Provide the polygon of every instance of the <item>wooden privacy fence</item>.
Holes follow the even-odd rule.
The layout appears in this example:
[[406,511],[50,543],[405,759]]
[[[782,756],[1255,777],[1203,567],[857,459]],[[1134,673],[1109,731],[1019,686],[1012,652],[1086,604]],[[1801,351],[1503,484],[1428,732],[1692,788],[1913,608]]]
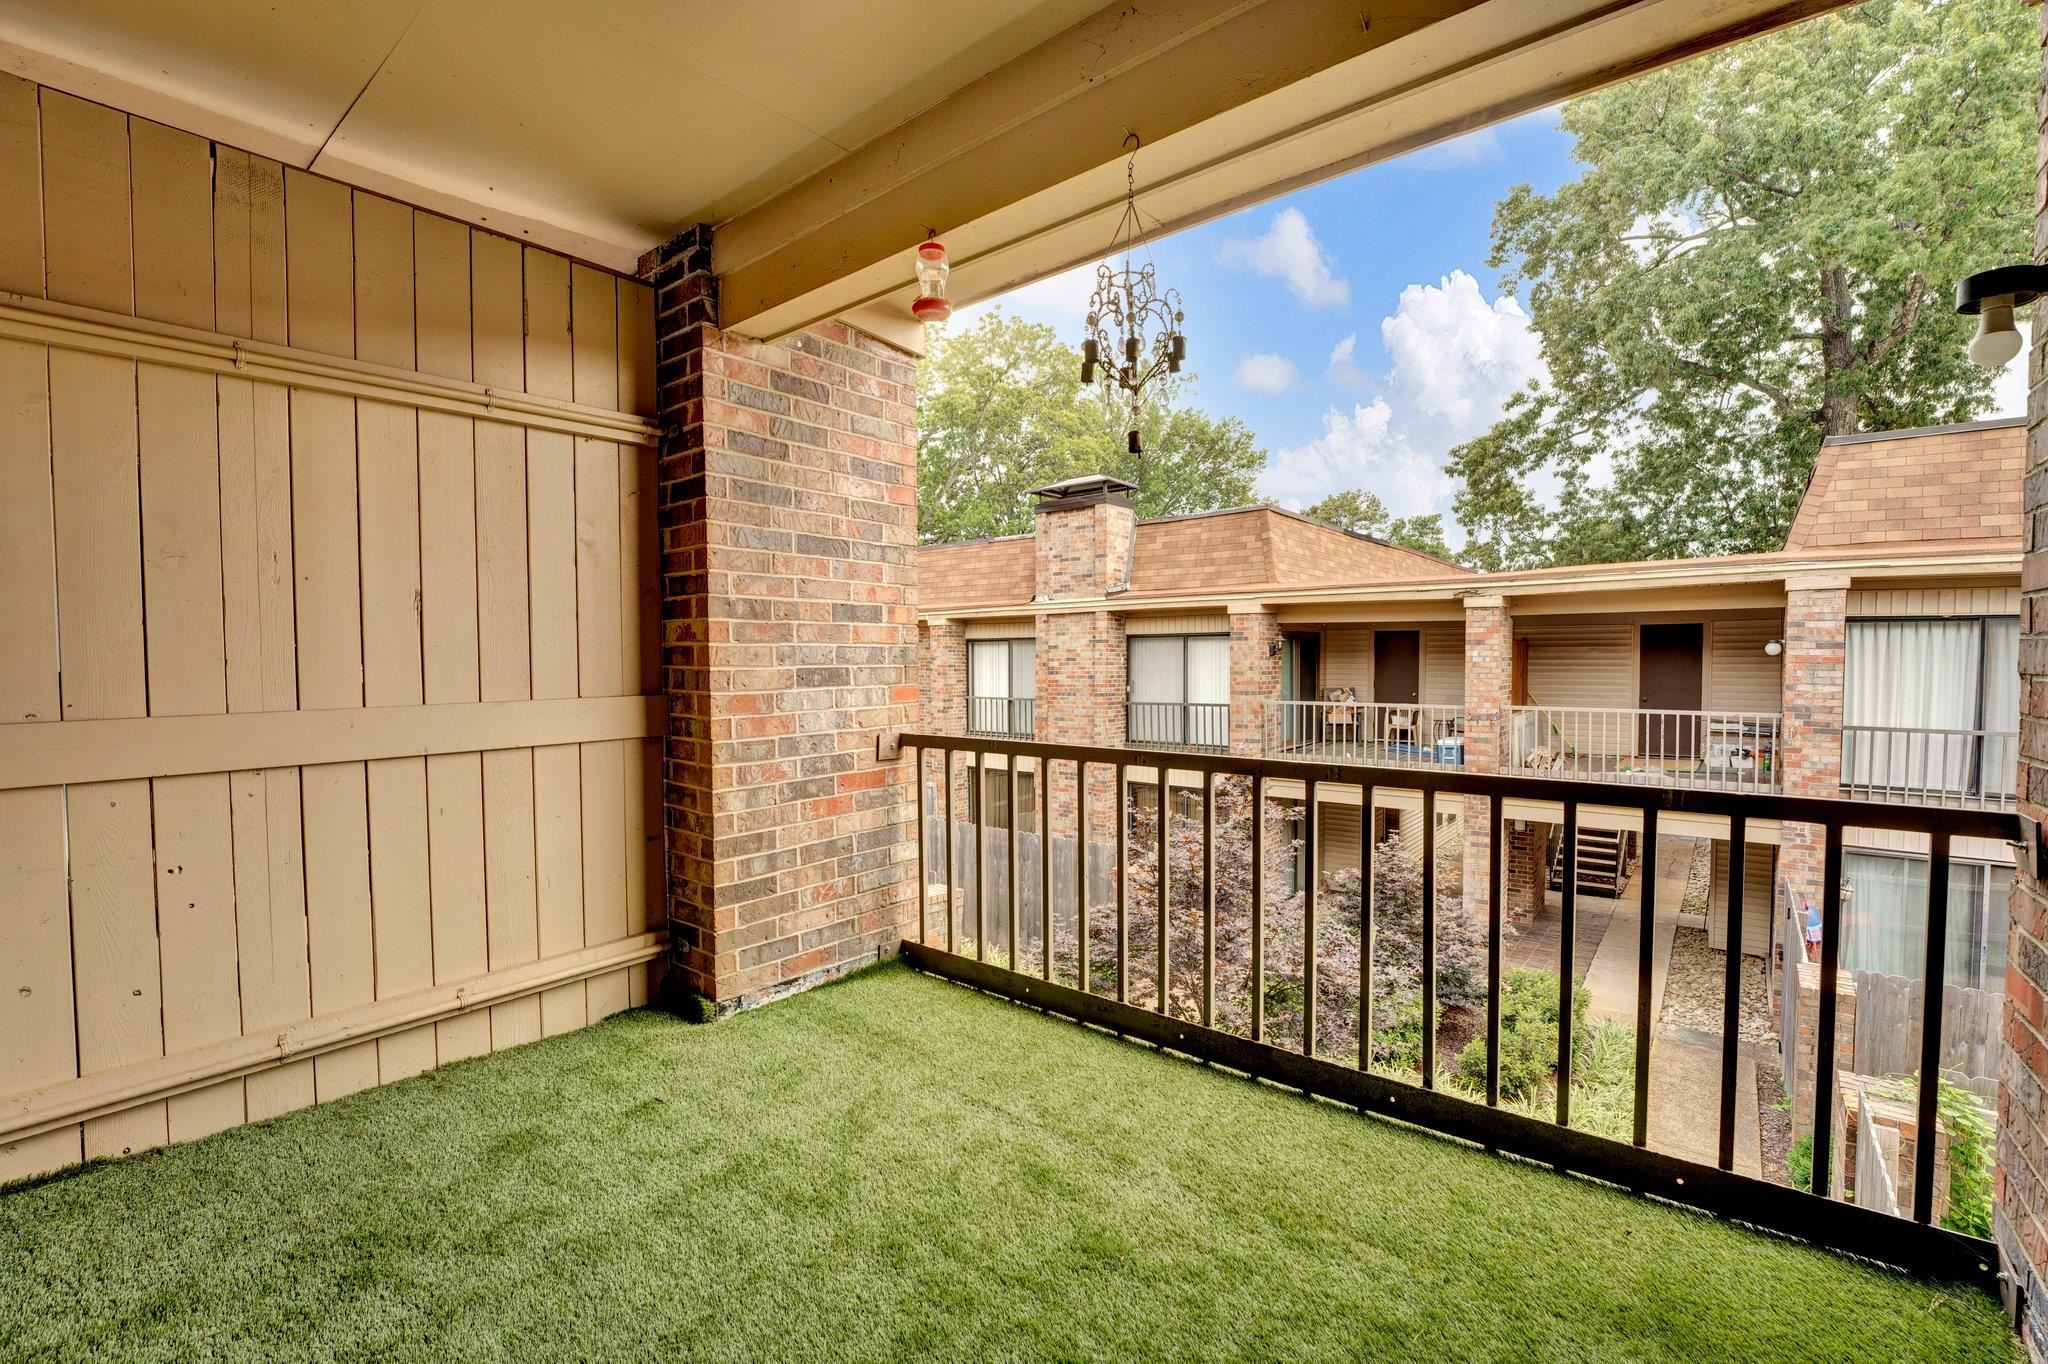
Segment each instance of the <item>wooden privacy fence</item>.
[[645,286],[106,108],[0,75],[0,915],[0,1180],[205,1133],[587,1022],[645,997],[659,918],[658,677],[652,451],[652,300]]
[[[1921,1052],[1921,1020],[1926,1007],[1926,981],[1860,971],[1855,974],[1855,1071],[1869,1076],[1918,1073]],[[1944,1074],[1985,1097],[1995,1096],[2003,994],[1948,985],[1941,990],[1940,1065]]]

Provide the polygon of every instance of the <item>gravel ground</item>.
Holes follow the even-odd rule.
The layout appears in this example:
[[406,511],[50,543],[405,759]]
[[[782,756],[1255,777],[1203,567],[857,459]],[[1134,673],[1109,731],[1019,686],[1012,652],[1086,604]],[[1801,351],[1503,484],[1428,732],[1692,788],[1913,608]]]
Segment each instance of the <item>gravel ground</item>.
[[[1718,1036],[1722,1027],[1725,953],[1711,948],[1705,931],[1681,926],[1675,932],[1660,1024]],[[1743,964],[1743,1005],[1741,1037],[1745,1041],[1774,1047],[1778,1039],[1769,1002],[1764,958],[1745,957]]]
[[1790,1187],[1793,1183],[1785,1159],[1793,1141],[1791,1114],[1784,1104],[1781,1070],[1775,1062],[1760,1058],[1755,1063],[1760,1123],[1760,1152],[1763,1175],[1769,1181]]
[[1699,838],[1696,842],[1687,882],[1680,908],[1680,913],[1700,916],[1705,916],[1711,889],[1711,841]]

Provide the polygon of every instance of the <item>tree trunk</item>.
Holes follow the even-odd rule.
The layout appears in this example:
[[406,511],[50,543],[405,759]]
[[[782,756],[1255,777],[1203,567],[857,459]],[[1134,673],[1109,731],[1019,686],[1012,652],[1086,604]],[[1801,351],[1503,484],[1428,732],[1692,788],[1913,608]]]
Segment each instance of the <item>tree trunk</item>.
[[1823,382],[1820,416],[1825,437],[1860,433],[1860,400],[1843,382],[1856,361],[1851,331],[1853,320],[1852,302],[1845,269],[1838,265],[1822,270],[1822,282],[1827,304],[1821,323]]

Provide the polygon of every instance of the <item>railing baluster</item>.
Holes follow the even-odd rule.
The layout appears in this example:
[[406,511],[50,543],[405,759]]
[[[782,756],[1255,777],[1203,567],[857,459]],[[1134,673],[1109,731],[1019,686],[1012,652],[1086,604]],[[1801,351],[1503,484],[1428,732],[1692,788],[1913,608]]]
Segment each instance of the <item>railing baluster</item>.
[[1115,766],[1116,836],[1116,861],[1114,887],[1115,945],[1114,968],[1116,997],[1119,1003],[1128,1002],[1128,931],[1127,914],[1128,840],[1130,803],[1126,764],[1120,762]]
[[1251,778],[1251,867],[1249,1018],[1250,1036],[1255,1041],[1263,1037],[1264,1001],[1263,915],[1265,882],[1264,871],[1264,776],[1255,772]]
[[1037,782],[1040,806],[1038,829],[1041,847],[1040,891],[1040,922],[1042,978],[1049,982],[1053,979],[1053,931],[1052,927],[1053,879],[1053,844],[1052,763],[1050,758],[1041,758],[1039,764]]
[[1945,990],[1947,919],[1950,872],[1950,834],[1944,830],[1931,834],[1922,1019],[1922,1042],[1917,1110],[1913,1220],[1924,1224],[1931,1221],[1935,1174],[1942,1024]]
[[1007,958],[1010,970],[1022,971],[1021,946],[1019,935],[1019,839],[1018,770],[1021,759],[1012,753],[1007,759],[1008,796],[1006,841],[1007,865],[1007,934]]
[[1211,770],[1203,772],[1202,815],[1203,934],[1200,1018],[1204,1027],[1213,1026],[1214,1012],[1214,979],[1216,895],[1214,860],[1214,802],[1215,772]]
[[1651,1018],[1656,917],[1658,810],[1653,806],[1643,808],[1639,874],[1640,888],[1634,1087],[1633,1142],[1638,1148],[1647,1146],[1652,1027]]
[[1162,765],[1160,770],[1159,807],[1156,838],[1157,882],[1157,944],[1156,979],[1157,1011],[1163,1015],[1169,1012],[1170,969],[1169,964],[1170,876],[1169,853],[1171,826],[1171,805],[1170,770]]
[[1436,841],[1434,791],[1426,788],[1422,793],[1423,846],[1421,927],[1422,1020],[1421,1073],[1424,1088],[1435,1088],[1436,1015]]
[[1563,881],[1561,894],[1558,1047],[1558,1062],[1556,1070],[1556,1122],[1561,1126],[1569,1125],[1570,1084],[1572,1076],[1574,977],[1578,876],[1577,855],[1579,811],[1577,801],[1564,802],[1563,851]]
[[1317,977],[1316,966],[1318,890],[1317,885],[1318,800],[1316,778],[1309,778],[1305,783],[1305,808],[1303,862],[1304,884],[1303,1036],[1302,1042],[1304,1055],[1314,1056]]
[[1374,926],[1373,921],[1375,787],[1365,784],[1361,787],[1360,884],[1360,934],[1359,1069],[1370,1072],[1372,1063]]
[[1739,814],[1730,815],[1729,866],[1726,913],[1727,923],[1725,938],[1723,1032],[1720,1073],[1718,1163],[1722,1170],[1733,1169],[1738,1067],[1742,1009],[1741,984],[1744,895],[1746,884],[1746,816]]
[[1499,1062],[1501,1019],[1501,979],[1503,952],[1503,843],[1506,833],[1503,817],[1503,798],[1497,794],[1488,798],[1488,906],[1485,1100],[1490,1107],[1499,1103]]
[[916,856],[917,890],[918,942],[929,945],[928,919],[930,898],[927,865],[927,841],[930,832],[925,805],[926,750],[920,747],[915,750],[914,798],[916,803]]
[[955,840],[953,806],[953,784],[954,750],[947,748],[942,750],[943,835],[945,864],[945,901],[944,908],[946,949],[949,953],[957,952],[956,917],[954,904],[955,884]]
[[1085,759],[1077,759],[1075,763],[1077,830],[1076,908],[1078,929],[1077,942],[1077,988],[1084,993],[1092,992],[1089,943],[1090,853],[1090,826],[1087,770],[1089,765]]
[[983,962],[986,958],[987,916],[986,911],[986,806],[987,802],[986,755],[985,750],[975,750],[972,765],[974,787],[970,803],[973,813],[975,865],[975,897],[976,959]]
[[1832,1112],[1835,1083],[1838,992],[1838,967],[1841,923],[1842,829],[1839,824],[1823,824],[1824,836],[1820,993],[1817,1012],[1811,1177],[1811,1191],[1826,1198],[1830,1191],[1832,1160]]

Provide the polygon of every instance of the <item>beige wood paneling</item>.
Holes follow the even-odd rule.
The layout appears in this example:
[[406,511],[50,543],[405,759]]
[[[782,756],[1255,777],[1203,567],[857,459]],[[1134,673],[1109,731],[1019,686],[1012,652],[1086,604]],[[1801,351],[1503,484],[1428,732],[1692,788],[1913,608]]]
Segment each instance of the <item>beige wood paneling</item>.
[[1464,698],[1463,650],[1464,646],[1462,625],[1424,624],[1421,629],[1422,672],[1420,694],[1422,705],[1461,705]]
[[647,287],[193,136],[0,76],[0,290],[50,301],[15,304],[0,345],[0,843],[0,1180],[204,1134],[571,1026],[647,999],[659,911],[657,723],[652,457],[637,413],[652,411],[653,300]]
[[1847,613],[1851,616],[1883,617],[2016,615],[2020,613],[2021,593],[2017,585],[2001,586],[1912,588],[1856,590],[1848,594]]
[[[1776,851],[1774,847],[1746,841],[1742,931],[1744,956],[1762,956],[1767,950],[1775,892]],[[1710,947],[1725,952],[1727,937],[1727,893],[1731,845],[1725,840],[1717,839],[1713,841],[1711,891],[1708,908],[1708,928]]]
[[1718,620],[1706,623],[1704,703],[1708,710],[1778,714],[1782,706],[1782,658],[1769,655],[1764,646],[1782,636],[1782,622],[1777,616],[1740,620]]

